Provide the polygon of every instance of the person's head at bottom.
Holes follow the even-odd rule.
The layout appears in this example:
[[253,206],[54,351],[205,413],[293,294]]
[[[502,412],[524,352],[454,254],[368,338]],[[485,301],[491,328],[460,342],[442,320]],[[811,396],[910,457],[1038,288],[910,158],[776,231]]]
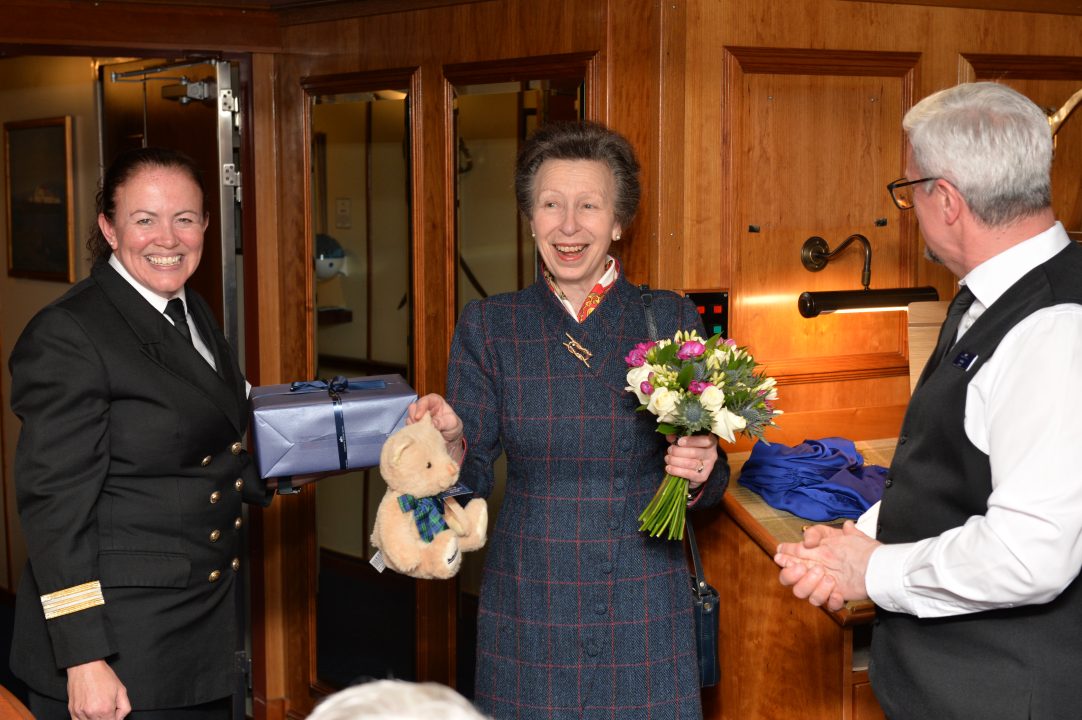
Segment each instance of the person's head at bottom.
[[374,680],[346,688],[327,697],[316,706],[308,720],[423,720],[485,720],[486,716],[482,715],[463,697],[451,688],[432,682],[417,683],[399,680]]

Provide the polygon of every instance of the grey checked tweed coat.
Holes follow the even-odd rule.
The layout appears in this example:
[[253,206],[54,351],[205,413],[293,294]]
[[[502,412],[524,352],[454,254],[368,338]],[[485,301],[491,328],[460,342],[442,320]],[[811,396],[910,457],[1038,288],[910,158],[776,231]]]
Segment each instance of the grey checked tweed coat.
[[[518,293],[500,295],[467,305],[457,326],[450,360],[447,399],[463,419],[469,449],[460,480],[484,497],[492,491],[492,461],[504,450],[509,462],[504,502],[490,537],[481,590],[475,699],[479,707],[496,718],[609,718],[623,720],[701,717],[689,578],[682,543],[644,538],[636,520],[663,478],[666,443],[652,414],[634,412],[639,402],[626,390],[626,353],[649,336],[638,289],[621,278],[582,325],[572,320],[542,280]],[[660,335],[670,337],[679,328],[703,328],[691,303],[668,291],[654,291],[654,312]],[[696,506],[708,507],[719,502],[728,480],[728,467],[722,455]],[[592,353],[588,367],[568,351],[566,332]]]

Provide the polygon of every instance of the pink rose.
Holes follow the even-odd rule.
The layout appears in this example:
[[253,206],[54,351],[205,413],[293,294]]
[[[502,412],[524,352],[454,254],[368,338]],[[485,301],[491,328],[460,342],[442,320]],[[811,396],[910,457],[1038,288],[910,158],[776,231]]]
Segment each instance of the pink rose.
[[647,352],[656,344],[651,341],[639,343],[631,350],[625,358],[625,362],[630,366],[635,367],[639,367],[645,364]]
[[649,395],[653,393],[654,389],[651,383],[647,381],[643,381],[640,385],[640,391],[645,395]]
[[703,354],[705,350],[705,345],[697,340],[690,340],[683,343],[681,347],[677,352],[676,357],[682,360],[692,359]]
[[699,395],[708,387],[709,387],[713,384],[709,382],[696,380],[689,383],[688,389],[692,394]]

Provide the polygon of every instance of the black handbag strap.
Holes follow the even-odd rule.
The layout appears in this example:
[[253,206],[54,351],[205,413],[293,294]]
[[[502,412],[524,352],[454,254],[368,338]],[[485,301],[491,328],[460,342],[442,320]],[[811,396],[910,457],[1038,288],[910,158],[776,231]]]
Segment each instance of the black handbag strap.
[[652,294],[648,285],[644,284],[638,287],[644,311],[649,336],[649,340],[658,340],[657,328],[652,309]]
[[695,584],[695,590],[698,594],[704,592],[708,586],[705,578],[692,524],[689,520],[685,526],[688,544],[692,561]]

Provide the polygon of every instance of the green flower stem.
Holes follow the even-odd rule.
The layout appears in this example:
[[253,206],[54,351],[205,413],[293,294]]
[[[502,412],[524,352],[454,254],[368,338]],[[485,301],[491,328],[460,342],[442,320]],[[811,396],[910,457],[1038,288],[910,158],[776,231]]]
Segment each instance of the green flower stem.
[[682,540],[684,530],[686,513],[687,479],[667,474],[647,507],[639,517],[640,523],[640,531],[648,533],[652,537],[658,537],[665,533],[668,539]]

